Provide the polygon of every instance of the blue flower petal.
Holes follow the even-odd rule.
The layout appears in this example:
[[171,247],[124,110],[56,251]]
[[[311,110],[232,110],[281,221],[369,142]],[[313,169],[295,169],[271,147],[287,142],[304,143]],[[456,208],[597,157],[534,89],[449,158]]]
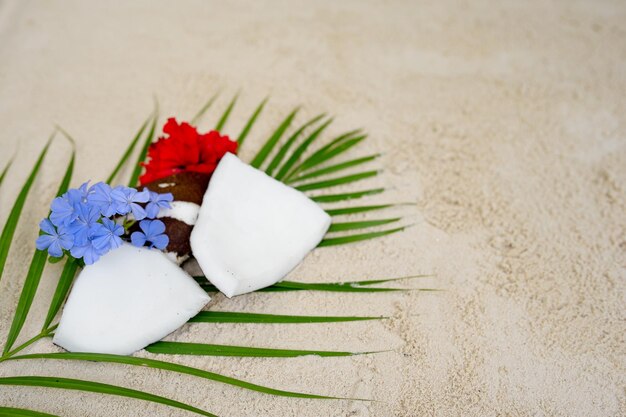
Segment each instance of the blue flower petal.
[[55,237],[54,236],[46,235],[42,235],[37,238],[36,243],[36,248],[39,250],[45,250],[55,241]]
[[48,252],[51,256],[56,257],[61,257],[63,254],[63,250],[58,239],[54,239],[52,243],[48,248]]
[[166,248],[169,242],[169,238],[168,236],[164,234],[159,234],[161,235],[154,236],[152,239],[152,246],[158,249],[162,250]]
[[45,233],[49,234],[50,235],[56,235],[57,233],[56,229],[52,223],[49,219],[46,218],[41,221],[39,225],[41,230]]
[[141,247],[145,245],[146,241],[146,237],[143,233],[139,232],[133,232],[131,235],[131,242],[134,246]]

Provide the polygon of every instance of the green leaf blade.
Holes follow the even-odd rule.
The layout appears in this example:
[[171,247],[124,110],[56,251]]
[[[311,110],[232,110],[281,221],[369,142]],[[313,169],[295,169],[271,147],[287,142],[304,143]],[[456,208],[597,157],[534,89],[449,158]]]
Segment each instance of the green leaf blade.
[[363,180],[369,178],[373,177],[379,174],[379,171],[373,170],[375,171],[368,171],[335,178],[327,180],[311,183],[306,184],[294,187],[298,190],[303,191],[309,191],[323,189],[332,187],[351,183]]
[[144,140],[144,142],[137,159],[132,173],[128,183],[128,187],[136,187],[143,168],[141,164],[143,162],[145,162],[148,152],[150,146],[154,139],[157,121],[158,121],[158,104],[155,103],[155,107],[150,128]]
[[400,232],[405,230],[406,226],[396,228],[382,231],[365,233],[331,238],[326,238],[321,241],[318,247],[323,247],[340,245],[368,240],[389,235]]
[[220,118],[215,128],[216,131],[221,132],[223,128],[228,120],[231,113],[238,99],[239,93],[237,93],[233,98]]
[[8,254],[15,231],[27,197],[47,153],[51,143],[56,133],[56,130],[48,140],[48,141],[44,148],[41,152],[35,164],[23,186],[10,212],[0,236],[0,280],[2,277]]
[[325,129],[332,123],[333,119],[329,117],[329,119],[312,132],[294,151],[284,164],[281,167],[278,173],[275,177],[278,180],[288,179],[292,172],[292,169],[313,142],[317,140]]
[[143,123],[131,142],[128,146],[118,163],[106,181],[110,185],[121,169],[129,158],[133,151],[140,138],[147,127],[149,122],[153,115],[151,114]]
[[334,194],[311,196],[308,197],[315,202],[322,203],[329,203],[341,201],[354,199],[358,199],[363,197],[378,194],[383,192],[386,190],[383,188],[378,188],[374,189],[369,189],[346,193]]
[[314,178],[343,170],[370,162],[380,157],[380,154],[375,154],[364,157],[355,159],[330,166],[321,169],[316,171],[297,176],[294,178],[289,180],[288,183],[293,183]]
[[216,93],[211,97],[209,99],[202,107],[193,117],[190,122],[190,124],[195,125],[205,114],[211,107],[219,95],[219,91]]
[[13,162],[14,158],[11,158],[8,162],[0,175],[0,185],[2,184]]
[[289,180],[299,173],[304,172],[310,169],[336,157],[344,153],[364,140],[368,135],[360,135],[355,137],[361,130],[355,130],[341,135],[333,140],[328,144],[301,162],[293,171],[290,175]]
[[133,389],[116,386],[108,384],[75,379],[56,377],[30,376],[19,376],[15,377],[0,377],[0,385],[41,387],[89,392],[132,398],[166,405],[209,417],[217,417],[216,415],[184,403],[173,400],[160,396]]
[[222,345],[179,342],[172,342],[160,341],[146,347],[145,350],[151,353],[187,355],[214,356],[253,357],[279,357],[290,358],[311,355],[315,355],[324,357],[347,356],[351,356],[359,353],[339,351],[320,351],[264,348],[240,346]]
[[230,385],[249,390],[277,396],[318,399],[334,399],[337,397],[332,397],[288,391],[275,389],[264,386],[251,383],[234,378],[200,369],[174,363],[152,359],[129,356],[115,355],[111,354],[79,353],[61,352],[59,353],[52,353],[34,354],[15,356],[6,360],[34,360],[38,359],[55,360],[67,360],[90,361],[121,364],[159,369],[199,377],[205,379]]
[[326,209],[325,211],[331,216],[336,216],[354,214],[384,209],[394,206],[394,204],[384,204],[382,205],[376,205],[362,206],[348,207],[333,209]]
[[242,145],[259,116],[264,108],[264,107],[268,100],[266,97],[258,106],[253,113],[242,130],[237,139],[238,145],[239,151]]
[[189,322],[194,323],[256,323],[267,324],[280,323],[284,324],[307,323],[330,323],[375,320],[381,319],[383,317],[329,316],[308,316],[286,315],[261,314],[257,313],[233,312],[211,311],[203,311],[189,320]]
[[43,330],[47,329],[58,312],[68,293],[78,268],[78,262],[71,259],[67,259],[53,295],[42,329]]
[[311,119],[298,128],[288,139],[283,146],[281,146],[279,150],[266,169],[266,173],[269,175],[273,175],[274,170],[278,167],[293,145],[303,132],[308,127],[313,125],[323,118],[326,114],[321,114]]
[[[2,354],[7,354],[12,347],[20,333],[28,314],[39,285],[41,279],[48,255],[47,251],[36,250],[32,258],[22,289],[20,296],[9,332],[7,336],[7,340]],[[70,136],[63,132],[72,143],[72,150],[71,157],[56,195],[60,196],[66,192],[69,187],[73,173],[75,161],[75,154],[74,141]]]
[[10,407],[0,407],[0,417],[58,417],[58,416],[46,413],[36,411],[27,409],[23,409]]
[[402,219],[400,218],[389,218],[387,219],[381,219],[360,221],[348,222],[338,222],[332,223],[328,231],[329,233],[334,232],[339,232],[367,228],[380,226],[396,222]]
[[276,145],[284,133],[290,125],[298,112],[300,108],[296,108],[287,116],[275,131],[269,138],[253,159],[250,164],[252,166],[256,168],[260,168],[260,167]]

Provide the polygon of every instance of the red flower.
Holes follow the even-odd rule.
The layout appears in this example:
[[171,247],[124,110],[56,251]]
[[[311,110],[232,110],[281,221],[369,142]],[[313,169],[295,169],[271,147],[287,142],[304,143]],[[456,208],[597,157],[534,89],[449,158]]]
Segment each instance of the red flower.
[[227,152],[237,153],[237,143],[229,139],[229,137],[214,130],[204,134],[199,134],[196,128],[185,122],[178,124],[175,118],[169,118],[164,126],[163,131],[168,137],[160,137],[158,141],[150,145],[148,152],[149,161],[141,164],[147,169],[140,179],[141,185],[184,171],[190,171],[207,174],[211,174],[216,168],[218,163]]

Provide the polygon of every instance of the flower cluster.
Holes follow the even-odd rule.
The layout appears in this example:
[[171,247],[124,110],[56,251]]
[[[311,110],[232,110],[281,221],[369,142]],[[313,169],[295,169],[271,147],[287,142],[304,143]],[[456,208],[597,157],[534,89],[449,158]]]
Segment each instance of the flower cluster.
[[139,191],[133,188],[122,186],[112,187],[105,183],[99,182],[90,187],[85,183],[78,188],[68,190],[65,194],[54,199],[51,204],[49,217],[42,220],[40,224],[41,233],[36,242],[37,250],[47,250],[50,256],[58,258],[68,253],[73,257],[78,259],[82,258],[85,264],[92,264],[107,252],[120,246],[129,226],[139,220],[141,232],[137,231],[131,234],[131,242],[136,246],[144,246],[148,241],[151,247],[164,249],[170,241],[164,233],[165,227],[162,221],[149,219],[155,219],[162,208],[170,208],[170,203],[173,199],[172,193],[159,194],[146,189]]
[[218,163],[227,152],[237,153],[237,142],[230,140],[228,136],[222,135],[217,131],[213,130],[205,134],[199,134],[196,128],[185,122],[178,123],[175,118],[169,118],[164,126],[163,131],[168,137],[162,137],[156,142],[150,145],[148,153],[149,162],[141,164],[147,169],[140,179],[140,183],[144,185],[151,182],[180,172],[189,171],[207,174],[211,174],[216,168]]

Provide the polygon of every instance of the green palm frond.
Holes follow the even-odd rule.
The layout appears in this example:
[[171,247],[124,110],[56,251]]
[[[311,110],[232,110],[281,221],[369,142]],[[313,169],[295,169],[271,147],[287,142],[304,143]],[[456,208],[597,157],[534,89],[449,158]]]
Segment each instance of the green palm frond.
[[197,123],[211,107],[219,95],[221,93],[218,91],[212,96],[211,96],[198,112],[194,115],[190,121],[191,124],[197,124]]
[[281,146],[273,159],[266,170],[267,175],[273,175],[274,170],[278,168],[280,164],[283,160],[292,146],[300,136],[309,126],[313,126],[325,116],[325,114],[321,114],[316,116],[300,126],[288,139],[283,146]]
[[79,263],[73,259],[66,259],[64,267],[60,276],[43,325],[42,330],[48,329],[59,310],[62,304],[66,298],[79,266]]
[[329,246],[341,245],[343,244],[357,242],[385,236],[399,232],[405,230],[407,226],[403,226],[401,227],[395,228],[381,231],[357,234],[338,237],[327,237],[322,240],[318,246],[320,247]]
[[333,397],[302,393],[275,389],[260,385],[254,384],[234,378],[219,374],[183,365],[152,359],[129,356],[106,354],[60,352],[62,353],[52,353],[34,354],[15,356],[6,360],[34,360],[38,359],[53,360],[65,360],[88,361],[115,363],[135,366],[146,367],[195,376],[209,380],[231,385],[249,390],[277,396],[318,399],[338,399],[337,397]]
[[257,323],[270,324],[281,323],[285,324],[290,323],[323,323],[346,322],[356,321],[377,320],[387,317],[328,316],[308,316],[286,315],[280,315],[238,312],[210,311],[202,311],[187,322],[193,323]]
[[[414,291],[418,290],[427,291],[433,290],[428,288],[417,288],[413,289],[405,288],[391,288],[369,287],[371,285],[420,278],[431,277],[431,275],[412,275],[402,277],[370,280],[339,282],[323,283],[306,283],[290,281],[281,281],[269,287],[264,288],[256,291],[263,292],[300,291],[304,290],[313,291],[346,292],[376,292],[399,291]],[[195,276],[194,278],[199,285],[207,292],[218,292],[217,288],[208,282],[204,276]]]
[[239,94],[237,92],[233,98],[220,118],[216,126],[215,125],[215,130],[220,131],[222,130],[226,123],[238,99]]
[[10,407],[0,407],[0,417],[58,417],[58,416],[50,414],[27,409],[23,409]]
[[278,143],[282,136],[290,125],[300,108],[296,108],[285,118],[274,132],[268,139],[250,163],[250,165],[256,168],[260,168],[262,164],[275,146]]
[[401,218],[390,218],[386,219],[382,219],[361,221],[347,222],[333,222],[330,227],[328,231],[329,233],[336,232],[340,232],[353,230],[374,227],[384,225],[395,222],[401,220]]
[[317,182],[304,184],[305,185],[296,186],[295,188],[301,191],[307,191],[323,189],[332,187],[351,183],[363,180],[378,175],[379,171],[368,171],[359,173]]
[[241,132],[238,137],[237,141],[240,148],[243,144],[245,139],[249,133],[256,121],[263,109],[269,98],[265,98],[257,107],[253,113],[248,120],[246,124]]
[[17,376],[15,377],[4,377],[0,378],[0,385],[42,387],[91,392],[133,398],[166,405],[210,417],[217,417],[216,415],[187,404],[156,395],[137,390],[112,385],[103,383],[74,379],[57,377],[31,376]]
[[306,151],[312,143],[318,139],[324,130],[332,123],[333,119],[329,118],[328,120],[323,123],[310,134],[308,136],[291,154],[285,163],[281,167],[275,177],[277,180],[281,180],[289,175],[290,171],[293,167]]
[[[8,334],[6,343],[3,352],[4,355],[10,351],[22,328],[28,314],[40,282],[47,259],[47,252],[37,250],[34,254],[27,274],[25,279],[12,323]],[[64,135],[71,141],[72,147],[71,157],[60,185],[57,192],[57,196],[64,194],[68,188],[72,177],[75,159],[75,151],[74,140],[63,131]]]
[[56,134],[56,129],[48,140],[44,148],[41,152],[29,176],[25,182],[10,212],[0,236],[0,280],[2,277],[11,243],[21,214],[27,197],[37,175],[54,137]]
[[332,165],[312,172],[301,175],[299,175],[294,178],[289,180],[288,183],[293,183],[302,181],[336,172],[350,168],[373,161],[379,157],[380,157],[380,154],[371,155]]
[[143,134],[148,125],[150,121],[154,116],[152,113],[151,115],[147,117],[134,137],[131,142],[122,156],[120,160],[106,181],[109,184],[111,184],[121,169],[125,164],[132,153],[136,145]]
[[395,204],[385,204],[381,205],[376,205],[362,206],[348,207],[332,209],[327,209],[326,212],[331,216],[336,216],[353,214],[372,211],[379,210],[395,206]]
[[189,355],[212,356],[260,357],[282,357],[289,358],[302,356],[313,355],[324,357],[351,356],[364,354],[378,353],[380,352],[357,352],[335,351],[302,350],[284,349],[264,348],[241,346],[221,345],[196,343],[160,341],[146,347],[145,350],[151,353],[166,354]]
[[14,158],[13,156],[7,163],[5,167],[0,175],[0,185],[2,184],[13,162]]
[[[145,162],[150,145],[154,139],[156,127],[158,120],[159,111],[158,108],[158,102],[155,102],[155,108],[152,116],[152,120],[149,131],[147,133],[137,159],[133,167],[133,169],[128,185],[131,187],[136,187],[141,173],[143,168],[141,165],[142,162]],[[124,156],[122,156],[122,160],[124,160]]]
[[356,199],[382,193],[386,190],[383,188],[376,188],[374,189],[370,189],[357,191],[353,192],[334,194],[325,194],[319,195],[309,196],[312,200],[321,203],[329,203],[347,200]]

